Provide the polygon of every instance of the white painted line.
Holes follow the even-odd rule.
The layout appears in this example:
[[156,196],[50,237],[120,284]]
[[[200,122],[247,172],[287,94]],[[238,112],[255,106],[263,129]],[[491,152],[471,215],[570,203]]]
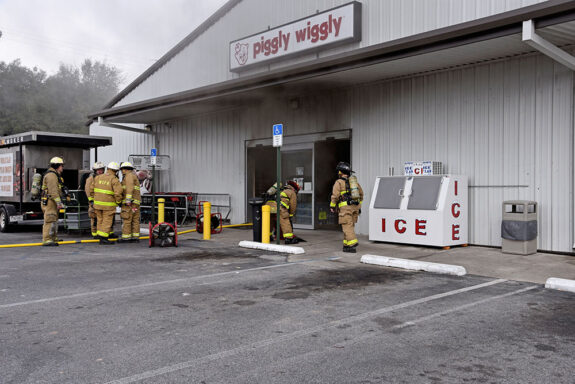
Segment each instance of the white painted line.
[[507,297],[514,295],[532,290],[537,288],[540,286],[529,286],[524,288],[511,292],[494,296],[479,300],[478,301],[462,305],[443,311],[439,312],[397,325],[391,328],[394,329],[399,329],[415,325],[419,323],[428,321],[438,317],[440,317],[450,313],[456,312],[491,301]]
[[361,321],[380,315],[434,300],[498,284],[507,281],[504,278],[484,283],[438,294],[386,307],[322,324],[312,327],[273,338],[266,339],[202,357],[134,375],[111,381],[104,384],[127,384],[163,375],[185,369],[191,368],[195,365],[213,361],[218,361],[242,353],[248,353],[256,349],[283,342],[292,342],[294,338],[301,337],[316,333],[328,329],[348,324],[354,322]]
[[545,286],[545,288],[558,290],[563,291],[574,292],[575,294],[575,280],[572,280],[552,277],[547,279]]
[[240,247],[270,251],[277,252],[293,254],[301,254],[305,253],[304,249],[300,247],[282,245],[272,244],[266,244],[257,242],[249,241],[240,241],[239,245]]
[[462,276],[467,274],[466,270],[463,266],[426,262],[417,260],[403,259],[368,254],[362,256],[361,261],[363,263],[379,265],[412,270],[420,270],[429,272]]
[[[388,330],[392,330],[402,329],[432,320],[435,318],[441,317],[452,313],[457,312],[489,302],[499,299],[511,296],[532,290],[541,287],[539,286],[529,286],[512,292],[490,297],[466,304],[451,308],[447,310],[435,313],[393,326]],[[373,338],[373,334],[365,333],[364,335],[353,337],[346,341],[337,344],[340,348],[349,345],[357,344],[362,341],[368,339]],[[327,349],[332,348],[332,346],[324,348]]]

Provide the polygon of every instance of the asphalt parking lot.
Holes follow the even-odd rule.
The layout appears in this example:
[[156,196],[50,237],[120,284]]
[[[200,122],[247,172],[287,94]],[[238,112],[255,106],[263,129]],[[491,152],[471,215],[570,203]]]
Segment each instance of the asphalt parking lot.
[[[352,262],[342,253],[327,252],[295,258],[267,252],[241,249],[225,241],[201,241],[191,235],[176,248],[148,248],[146,243],[108,246],[88,245],[1,249],[0,256],[0,383],[452,383],[471,382],[500,383],[573,383],[575,344],[575,310],[573,293],[545,290],[541,284],[470,275],[458,277],[397,270]],[[23,242],[31,234],[22,230],[10,236]]]

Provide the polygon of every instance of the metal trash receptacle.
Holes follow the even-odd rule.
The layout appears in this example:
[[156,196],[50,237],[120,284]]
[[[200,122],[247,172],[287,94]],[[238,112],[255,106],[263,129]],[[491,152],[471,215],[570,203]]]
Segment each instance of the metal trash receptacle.
[[538,232],[537,223],[537,202],[524,200],[513,200],[509,201],[504,201],[502,205],[502,222],[501,226],[502,248],[503,253],[526,255],[537,253],[537,236]]
[[249,204],[252,206],[252,218],[253,226],[252,224],[253,232],[253,242],[261,242],[262,238],[262,207],[264,203],[264,199],[257,197],[247,199]]

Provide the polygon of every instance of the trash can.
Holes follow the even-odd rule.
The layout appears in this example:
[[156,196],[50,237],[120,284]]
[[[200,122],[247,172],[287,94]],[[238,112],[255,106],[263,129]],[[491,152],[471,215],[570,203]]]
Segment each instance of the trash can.
[[502,248],[503,253],[526,255],[537,253],[537,202],[522,200],[503,201],[502,223],[501,226]]
[[247,199],[249,204],[252,206],[252,211],[253,233],[253,241],[257,242],[261,242],[262,238],[262,206],[264,203],[264,199],[257,197]]

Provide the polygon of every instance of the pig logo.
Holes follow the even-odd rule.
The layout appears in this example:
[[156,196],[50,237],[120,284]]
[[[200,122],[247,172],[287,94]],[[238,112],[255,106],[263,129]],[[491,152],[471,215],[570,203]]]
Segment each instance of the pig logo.
[[249,45],[248,43],[244,44],[238,43],[235,46],[235,57],[239,65],[243,65],[247,62],[248,56],[248,49]]

